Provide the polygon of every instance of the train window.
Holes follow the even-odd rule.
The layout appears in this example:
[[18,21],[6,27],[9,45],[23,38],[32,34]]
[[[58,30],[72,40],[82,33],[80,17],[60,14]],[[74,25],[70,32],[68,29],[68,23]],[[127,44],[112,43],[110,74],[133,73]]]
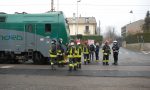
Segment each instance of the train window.
[[6,21],[6,17],[0,17],[0,22],[5,22]]
[[26,29],[28,32],[32,32],[33,29],[32,24],[28,24],[26,27]]
[[51,32],[51,24],[45,24],[45,32]]

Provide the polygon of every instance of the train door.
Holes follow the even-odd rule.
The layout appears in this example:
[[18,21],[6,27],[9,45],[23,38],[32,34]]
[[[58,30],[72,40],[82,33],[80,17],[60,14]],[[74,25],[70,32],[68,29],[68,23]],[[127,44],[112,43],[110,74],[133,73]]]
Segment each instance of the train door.
[[25,44],[26,47],[26,50],[30,50],[28,49],[32,50],[36,50],[36,25],[34,24],[26,24],[25,27],[25,39],[26,37],[25,42],[26,46]]

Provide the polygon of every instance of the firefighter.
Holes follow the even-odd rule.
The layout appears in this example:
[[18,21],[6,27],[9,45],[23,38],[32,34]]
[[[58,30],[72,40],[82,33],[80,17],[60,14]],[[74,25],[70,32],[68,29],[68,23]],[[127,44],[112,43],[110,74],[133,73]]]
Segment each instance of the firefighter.
[[71,44],[67,43],[65,44],[64,55],[64,64],[67,64],[68,62],[68,56],[67,58],[68,52],[67,54],[68,48],[70,45]]
[[119,48],[117,41],[113,41],[113,46],[112,47],[114,60],[114,64],[113,62],[114,65],[118,65],[118,60]]
[[103,51],[103,65],[109,65],[109,54],[111,54],[110,46],[108,45],[108,41],[106,41],[105,44],[102,49]]
[[75,57],[76,48],[73,40],[71,40],[70,45],[68,48],[67,52],[69,60],[69,64],[68,62],[69,66],[69,71],[70,71],[74,70],[72,69],[77,70],[77,65]]
[[88,65],[90,63],[89,54],[89,47],[87,43],[85,41],[84,47],[83,45],[83,49],[84,61],[85,66],[88,62]]
[[99,51],[100,47],[98,41],[96,44],[95,52],[96,62],[99,62]]
[[81,42],[77,42],[77,47],[76,48],[77,54],[76,58],[77,64],[77,68],[81,69],[81,63],[82,65],[81,58],[82,51],[82,47],[80,43]]
[[57,52],[57,57],[58,67],[64,67],[64,52],[63,43],[62,45],[63,39],[61,37],[58,41]]
[[50,49],[49,51],[50,55],[50,59],[51,69],[54,70],[55,70],[54,64],[58,63],[57,62],[56,59],[57,61],[57,54],[56,41],[55,39],[52,39]]

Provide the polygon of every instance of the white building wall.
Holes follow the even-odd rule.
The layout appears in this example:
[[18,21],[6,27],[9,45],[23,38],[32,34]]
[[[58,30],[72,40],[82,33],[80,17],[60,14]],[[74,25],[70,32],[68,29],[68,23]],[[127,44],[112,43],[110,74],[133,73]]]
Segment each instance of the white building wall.
[[[76,25],[69,25],[70,29],[70,35],[76,35],[77,31],[78,32],[78,34],[87,35],[85,32],[85,26],[87,25],[78,25],[78,31],[77,30],[76,27],[77,29]],[[96,29],[95,25],[88,25],[89,27],[90,33],[88,34],[92,35],[95,35],[95,31]]]

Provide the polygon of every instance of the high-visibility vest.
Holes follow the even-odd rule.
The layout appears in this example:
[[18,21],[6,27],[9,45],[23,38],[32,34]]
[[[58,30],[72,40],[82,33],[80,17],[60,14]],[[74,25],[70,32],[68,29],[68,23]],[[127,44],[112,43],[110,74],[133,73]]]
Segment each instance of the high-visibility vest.
[[83,47],[79,46],[76,51],[77,52],[77,56],[75,57],[81,57],[82,49],[82,48]]
[[88,47],[84,46],[83,49],[83,53],[85,54],[89,54],[89,52]]
[[57,57],[57,55],[56,54],[51,51],[53,50],[49,50],[50,56],[51,57]]
[[56,50],[56,45],[54,44],[52,44],[50,50],[49,49],[50,57],[57,57],[57,53],[56,52],[57,48]]
[[61,50],[57,50],[57,55],[63,55],[63,52]]
[[76,48],[75,47],[73,52],[73,47],[70,47],[68,51],[68,58],[73,58],[75,54],[76,50],[75,52]]

